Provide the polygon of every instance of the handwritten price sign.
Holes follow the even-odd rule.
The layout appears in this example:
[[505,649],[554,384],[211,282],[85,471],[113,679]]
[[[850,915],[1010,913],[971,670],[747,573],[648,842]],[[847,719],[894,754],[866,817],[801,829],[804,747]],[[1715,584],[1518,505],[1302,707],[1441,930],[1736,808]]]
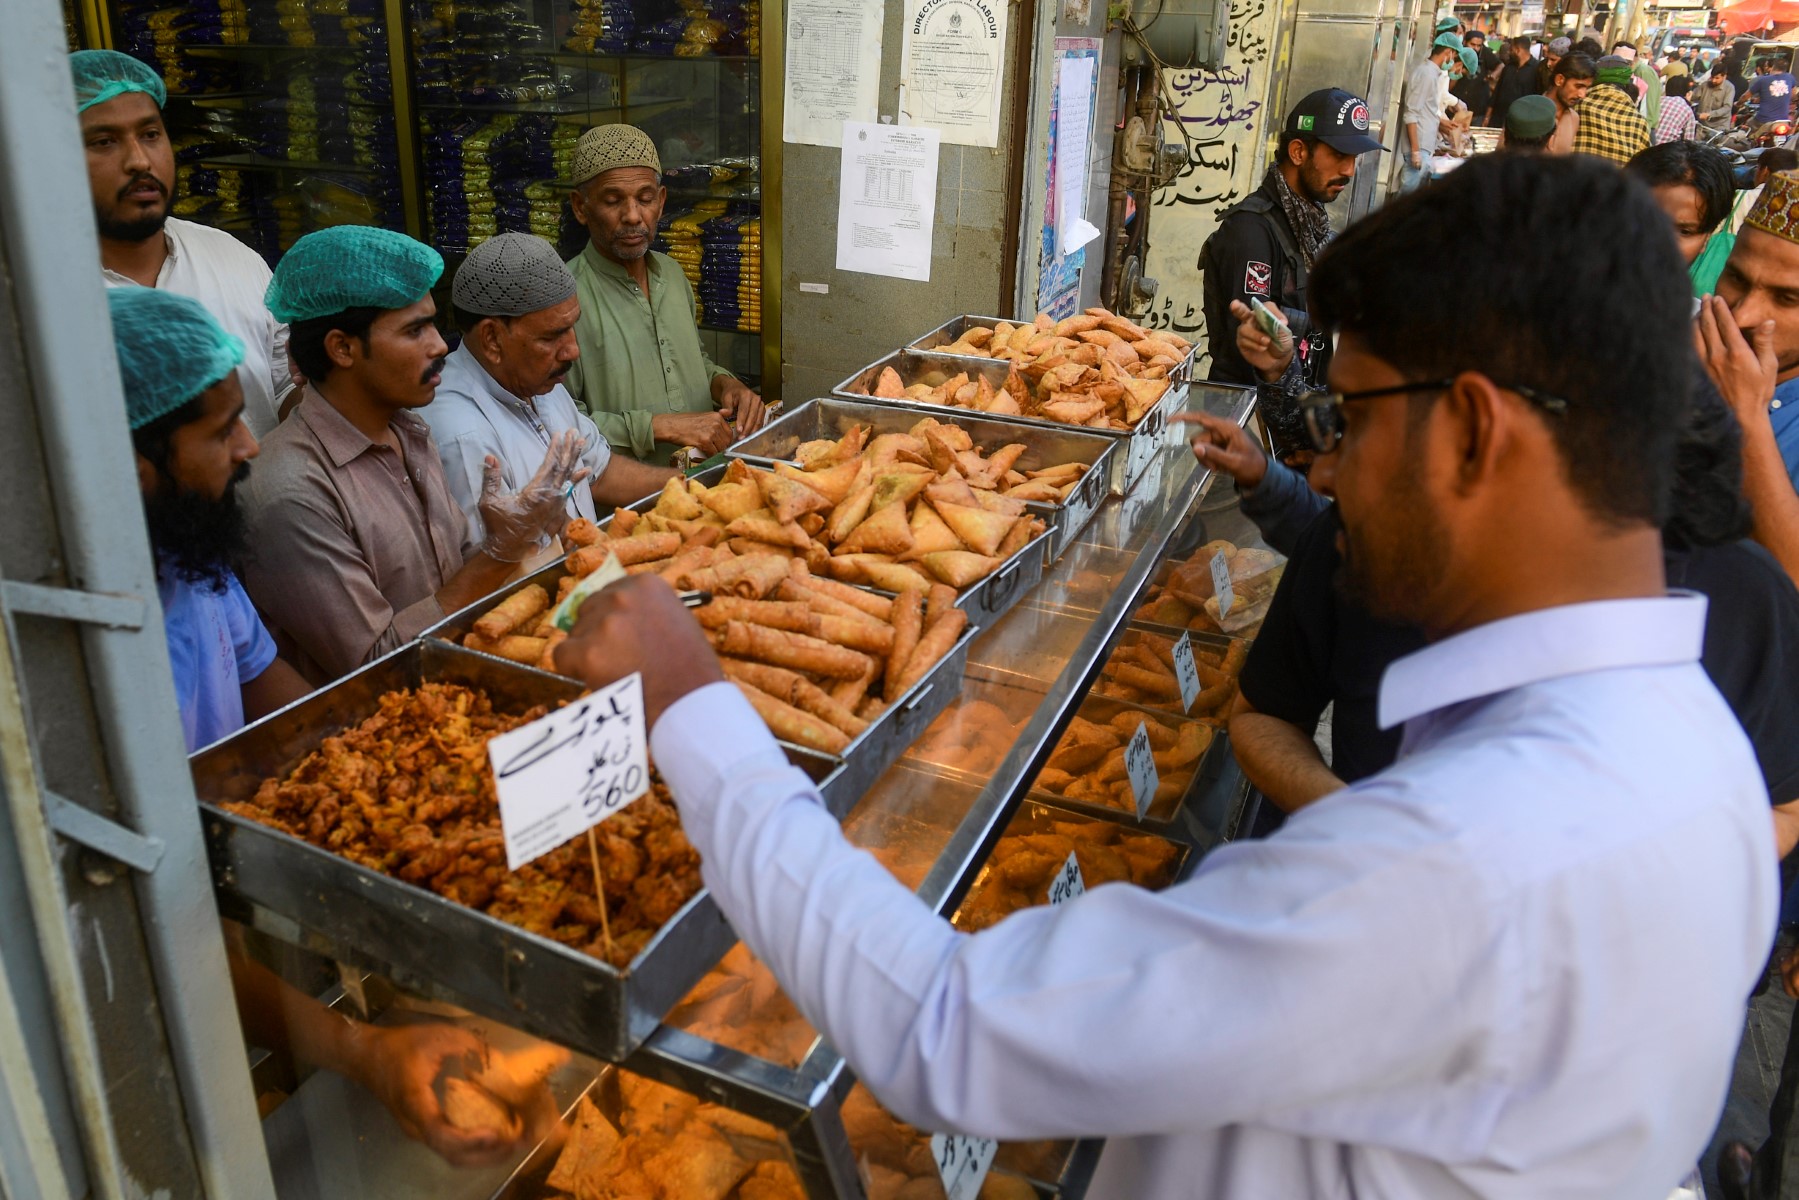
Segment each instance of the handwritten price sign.
[[1184,632],[1175,645],[1172,655],[1184,711],[1189,711],[1201,690],[1201,686],[1189,636]]
[[1048,895],[1048,903],[1053,906],[1073,899],[1085,893],[1084,880],[1075,854],[1071,852],[1063,866],[1051,884]]
[[650,789],[641,675],[633,674],[488,743],[488,757],[494,773],[509,868],[515,870],[610,817]]
[[1210,566],[1216,596],[1218,600],[1220,617],[1228,615],[1234,602],[1234,597],[1228,561],[1224,553],[1220,552],[1213,556]]
[[996,1155],[998,1143],[994,1140],[957,1135],[934,1134],[931,1139],[932,1150],[948,1200],[975,1200]]
[[1159,778],[1153,755],[1153,749],[1144,724],[1140,722],[1135,733],[1127,744],[1125,759],[1127,774],[1131,784],[1139,819],[1145,818],[1159,787]]

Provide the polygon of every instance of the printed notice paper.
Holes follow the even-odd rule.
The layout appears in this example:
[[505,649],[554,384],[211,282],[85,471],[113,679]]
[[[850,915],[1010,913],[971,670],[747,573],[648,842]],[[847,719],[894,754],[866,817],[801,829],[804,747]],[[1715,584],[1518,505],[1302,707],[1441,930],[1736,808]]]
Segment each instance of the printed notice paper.
[[1057,236],[1062,256],[1072,254],[1099,236],[1100,231],[1085,219],[1089,169],[1090,130],[1094,104],[1093,90],[1096,60],[1089,57],[1071,57],[1060,60],[1057,97],[1058,111],[1056,137],[1056,188]]
[[992,148],[997,146],[1010,4],[1002,0],[907,0],[901,62],[900,124],[938,129],[944,143]]
[[876,121],[884,13],[884,0],[787,0],[784,138],[787,142],[839,147],[845,121],[870,122]]
[[843,125],[836,267],[845,270],[919,281],[929,281],[940,139],[935,129],[852,122]]

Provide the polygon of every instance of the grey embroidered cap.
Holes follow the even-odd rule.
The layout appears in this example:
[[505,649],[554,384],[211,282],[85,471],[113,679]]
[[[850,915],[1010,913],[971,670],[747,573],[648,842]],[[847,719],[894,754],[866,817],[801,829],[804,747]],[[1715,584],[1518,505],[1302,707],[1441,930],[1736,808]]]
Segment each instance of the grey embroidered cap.
[[520,316],[560,304],[576,294],[576,281],[551,244],[540,236],[519,232],[505,232],[487,240],[473,250],[457,272],[452,287],[452,300],[457,309],[483,316]]

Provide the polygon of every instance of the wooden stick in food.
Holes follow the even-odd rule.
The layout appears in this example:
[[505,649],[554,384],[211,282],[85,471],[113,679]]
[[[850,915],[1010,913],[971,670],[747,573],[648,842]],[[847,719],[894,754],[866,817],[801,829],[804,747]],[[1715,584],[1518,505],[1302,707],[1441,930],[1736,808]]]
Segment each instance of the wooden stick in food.
[[708,628],[720,628],[730,621],[738,620],[771,628],[811,634],[819,633],[818,618],[806,604],[743,599],[733,596],[721,596],[693,611],[702,625]]
[[922,679],[936,663],[949,653],[967,622],[966,612],[952,606],[935,621],[926,627],[898,682],[896,695],[903,694]]
[[773,664],[816,675],[838,679],[854,679],[870,668],[870,656],[807,635],[769,628],[740,621],[728,621],[721,632],[720,645],[725,654]]
[[770,695],[751,685],[738,680],[734,682],[776,737],[831,754],[839,754],[847,747],[850,739],[842,730]]
[[766,664],[724,657],[720,663],[728,679],[756,687],[777,699],[827,721],[851,738],[866,730],[867,724],[849,709],[837,703],[832,696],[796,672]]
[[489,641],[496,641],[527,624],[549,607],[548,593],[543,587],[534,584],[521,588],[474,622],[474,633]]
[[894,599],[892,624],[893,638],[885,669],[884,697],[889,703],[898,698],[899,686],[905,667],[921,637],[923,624],[925,593],[917,589],[908,589],[899,593]]

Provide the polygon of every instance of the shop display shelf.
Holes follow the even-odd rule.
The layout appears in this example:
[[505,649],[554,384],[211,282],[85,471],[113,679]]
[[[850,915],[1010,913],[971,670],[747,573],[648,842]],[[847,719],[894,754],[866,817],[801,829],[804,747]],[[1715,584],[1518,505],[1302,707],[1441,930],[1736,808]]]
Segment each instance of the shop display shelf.
[[[573,699],[585,689],[571,681],[432,641],[411,644],[193,756],[192,767],[222,912],[309,949],[380,973],[408,991],[458,1004],[610,1062],[626,1056],[654,1031],[662,1017],[737,940],[706,891],[693,896],[624,970],[220,808],[223,803],[251,799],[264,780],[283,777],[326,740],[376,713],[382,694],[433,680],[479,687],[505,712]],[[821,783],[837,768],[836,760],[788,749],[789,757]]]

